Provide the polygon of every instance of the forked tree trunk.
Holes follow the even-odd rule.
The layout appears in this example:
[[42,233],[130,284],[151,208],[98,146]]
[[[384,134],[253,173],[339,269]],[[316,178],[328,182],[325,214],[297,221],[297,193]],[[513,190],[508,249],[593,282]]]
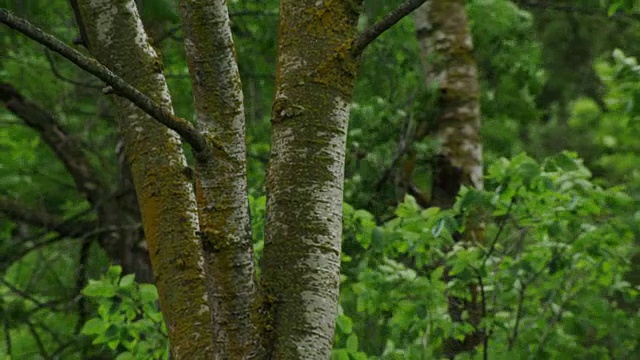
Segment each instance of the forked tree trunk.
[[172,359],[330,359],[338,304],[344,165],[347,128],[358,57],[370,42],[425,0],[409,0],[356,39],[356,27],[362,0],[281,0],[276,85],[271,134],[272,147],[267,177],[267,215],[260,295],[256,289],[247,198],[243,100],[225,0],[180,0],[187,56],[193,84],[197,130],[184,120],[166,115],[171,111],[171,102],[157,51],[150,45],[133,0],[72,0],[82,36],[94,57],[164,108],[160,110],[95,62],[81,56],[3,11],[1,21],[63,54],[84,69],[105,80],[164,124],[178,130],[196,150],[196,190],[192,187],[193,172],[188,169],[179,137],[122,97],[114,98],[118,121],[139,202],[162,310],[168,327]]
[[[480,89],[477,73],[477,65],[473,57],[473,48],[471,35],[469,29],[464,0],[431,0],[416,10],[414,18],[421,57],[428,85],[437,84],[439,98],[436,122],[437,126],[436,133],[442,149],[436,157],[431,200],[432,205],[449,209],[454,203],[461,186],[483,189],[483,172],[479,101]],[[463,313],[468,312],[470,321],[475,330],[462,341],[451,338],[446,341],[443,347],[445,355],[452,358],[459,353],[472,350],[484,340],[486,334],[479,328],[482,317],[482,306],[477,285],[472,285],[470,290],[473,298],[469,301],[449,296],[449,312],[453,320],[458,322],[463,321]],[[484,241],[483,225],[473,221],[467,225],[461,241],[469,243]]]

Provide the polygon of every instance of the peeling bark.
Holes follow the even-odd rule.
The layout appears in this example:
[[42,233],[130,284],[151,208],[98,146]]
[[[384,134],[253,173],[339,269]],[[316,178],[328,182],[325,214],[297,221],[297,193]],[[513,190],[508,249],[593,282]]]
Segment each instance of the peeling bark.
[[338,299],[341,240],[344,163],[347,124],[357,62],[352,56],[351,48],[360,9],[357,1],[317,0],[283,0],[280,4],[280,15],[276,77],[276,92],[272,115],[271,152],[267,175],[267,213],[263,262],[263,283],[268,321],[265,327],[268,356],[272,359],[330,359]]
[[257,296],[247,189],[245,135],[245,120],[242,87],[237,65],[226,2],[221,0],[200,1],[190,0],[180,0],[180,7],[185,35],[185,46],[193,87],[197,127],[217,148],[208,148],[196,153],[196,188],[207,278],[208,293],[213,319],[216,359],[246,359],[257,358],[261,352],[261,344],[258,332]]
[[[176,133],[159,124],[127,100],[115,97],[114,102],[118,115],[118,126],[123,139],[140,206],[146,238],[160,297],[160,304],[168,328],[173,359],[212,359],[213,349],[213,335],[211,329],[211,314],[204,282],[204,261],[198,234],[199,226],[196,202],[180,140]],[[91,53],[101,62],[129,83],[160,104],[168,111],[172,112],[170,95],[163,75],[161,61],[155,49],[151,46],[144,30],[134,1],[77,0],[77,7],[84,23]]]

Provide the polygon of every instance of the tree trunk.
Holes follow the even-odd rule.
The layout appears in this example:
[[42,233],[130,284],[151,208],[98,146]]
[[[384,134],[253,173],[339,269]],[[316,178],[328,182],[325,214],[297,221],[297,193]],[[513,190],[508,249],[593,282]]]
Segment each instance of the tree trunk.
[[[223,0],[180,0],[186,49],[194,93],[197,129],[185,120],[172,115],[171,102],[157,51],[150,45],[133,0],[71,0],[85,44],[97,60],[112,70],[119,78],[92,59],[86,59],[66,45],[1,9],[1,21],[60,53],[84,69],[110,84],[118,96],[114,100],[118,123],[139,204],[162,309],[168,327],[172,359],[329,359],[331,354],[338,303],[342,225],[342,206],[345,150],[350,105],[359,55],[370,42],[425,0],[409,0],[355,39],[362,0],[281,0],[276,85],[271,134],[272,145],[267,177],[267,216],[265,228],[264,266],[259,298],[256,288],[248,207],[243,100],[226,4]],[[197,170],[195,174],[187,166],[178,135],[161,124],[174,128],[194,148]]]
[[272,116],[271,143],[271,155],[267,173],[267,212],[263,266],[263,282],[265,294],[265,306],[270,318],[266,327],[267,349],[271,359],[330,359],[338,299],[341,241],[343,184],[345,147],[348,117],[357,64],[350,54],[350,48],[355,32],[359,9],[355,1],[281,0],[276,77],[276,93]]
[[[451,208],[462,185],[479,189],[483,187],[482,149],[480,131],[480,113],[479,104],[480,88],[477,75],[477,66],[473,57],[473,47],[467,19],[464,0],[431,0],[416,10],[414,17],[422,62],[428,84],[436,83],[438,90],[437,136],[441,144],[441,151],[436,157],[431,200],[431,205],[446,208]],[[451,338],[443,344],[443,353],[452,359],[458,353],[472,350],[484,340],[486,335],[480,328],[483,310],[477,285],[470,285],[471,301],[449,296],[449,312],[453,321],[459,322],[463,321],[463,312],[469,312],[469,321],[476,329],[462,341]],[[483,225],[470,220],[460,241],[468,243],[484,241]]]
[[[165,318],[171,341],[171,351],[174,359],[211,359],[214,350],[210,308],[208,303],[204,280],[204,260],[198,235],[199,227],[197,208],[190,175],[179,137],[174,132],[159,124],[127,100],[116,96],[114,102],[118,117],[118,127],[124,143],[140,206],[146,238],[160,298],[160,305]],[[150,45],[133,0],[120,1],[79,0],[74,1],[88,48],[97,59],[119,75],[129,83],[166,108],[171,110],[171,101],[162,71],[161,61],[155,49]]]
[[216,359],[245,359],[256,358],[261,351],[261,343],[258,334],[257,293],[256,289],[251,224],[249,213],[246,170],[245,121],[242,87],[237,65],[226,2],[221,0],[203,1],[181,0],[180,5],[185,35],[186,52],[193,86],[197,126],[218,148],[196,153],[197,177],[196,191],[198,202],[201,233],[206,263],[207,284],[213,319]]
[[437,134],[441,147],[434,187],[433,201],[436,206],[450,207],[454,201],[460,186],[464,185],[480,189],[483,187],[482,164],[482,148],[480,134],[480,114],[479,103],[480,89],[477,76],[477,66],[473,57],[473,47],[466,14],[465,0],[433,0],[426,3],[416,10],[414,19],[420,48],[421,59],[425,72],[426,80],[429,84],[436,83],[439,90],[439,113],[437,117]]

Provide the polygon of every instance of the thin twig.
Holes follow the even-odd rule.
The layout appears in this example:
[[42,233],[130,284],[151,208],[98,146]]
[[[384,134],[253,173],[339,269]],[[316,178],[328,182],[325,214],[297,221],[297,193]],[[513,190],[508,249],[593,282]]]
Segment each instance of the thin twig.
[[518,305],[516,313],[516,319],[513,331],[511,335],[508,340],[508,350],[511,351],[516,340],[518,336],[519,330],[519,326],[522,318],[523,312],[524,301],[526,289],[528,283],[522,282],[519,291],[519,296]]
[[94,89],[101,89],[102,87],[98,85],[86,83],[69,78],[60,73],[57,68],[53,58],[50,52],[45,49],[45,55],[50,66],[52,73],[59,79],[63,81],[76,86],[89,88]]
[[4,321],[4,325],[5,345],[7,350],[7,354],[11,359],[12,353],[12,347],[11,332],[11,328],[10,326],[8,317],[5,317]]
[[36,343],[40,352],[40,355],[44,357],[46,359],[50,359],[50,357],[47,353],[41,338],[32,322],[28,319],[25,320],[25,321],[33,337],[36,341]]
[[498,242],[501,234],[505,227],[508,219],[510,218],[512,209],[519,191],[518,187],[511,199],[506,212],[503,216],[504,216],[500,224],[497,232],[492,242],[491,243],[489,248],[483,259],[482,266],[483,269],[490,257],[493,253]]
[[[482,274],[476,270],[478,280],[478,284],[480,288],[481,301],[482,311],[482,318],[486,320],[487,314],[487,309],[485,289]],[[488,360],[489,348],[488,350],[490,332],[485,329],[485,333],[483,339],[483,360]]]
[[24,299],[28,300],[35,304],[36,306],[41,307],[43,306],[43,303],[29,294],[29,293],[20,289],[16,286],[12,284],[8,281],[3,278],[0,278],[0,283],[5,286],[13,293]]
[[362,53],[366,47],[383,33],[407,15],[427,1],[428,0],[407,0],[393,11],[387,14],[384,18],[373,25],[360,34],[353,43],[352,54],[356,57],[362,54]]
[[26,20],[14,15],[6,9],[0,7],[0,22],[32,39],[63,56],[84,70],[97,77],[113,88],[116,94],[129,100],[146,113],[162,124],[175,131],[187,141],[197,153],[207,148],[207,141],[190,122],[173,114],[170,110],[158,105],[155,101],[139,91],[96,60],[87,57],[64,43],[55,37],[46,33]]
[[[79,261],[76,279],[76,286],[75,291],[80,294],[82,290],[86,285],[87,281],[87,271],[89,254],[92,242],[90,239],[84,239],[80,251]],[[79,335],[82,328],[88,316],[88,311],[86,305],[86,297],[80,297],[77,306],[78,318],[74,332],[75,334]]]

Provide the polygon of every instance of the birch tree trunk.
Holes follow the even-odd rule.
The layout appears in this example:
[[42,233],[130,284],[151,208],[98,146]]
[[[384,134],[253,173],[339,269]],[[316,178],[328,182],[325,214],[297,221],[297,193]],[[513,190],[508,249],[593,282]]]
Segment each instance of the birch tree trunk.
[[[196,202],[180,139],[174,132],[159,124],[127,100],[114,96],[114,102],[118,117],[119,130],[123,139],[140,206],[146,238],[160,298],[160,304],[171,339],[171,351],[174,359],[211,359],[214,350],[211,323],[211,314],[204,282],[204,261],[198,234],[199,226]],[[171,109],[171,100],[162,70],[162,63],[155,49],[150,45],[142,24],[134,1],[74,0],[80,27],[91,53],[101,62],[128,82],[167,109]]]
[[[469,29],[464,0],[430,0],[415,11],[414,17],[421,58],[428,84],[436,83],[439,90],[438,114],[436,120],[438,138],[442,147],[436,158],[431,204],[439,207],[450,208],[454,203],[461,186],[483,189],[482,146],[480,132],[480,112],[479,103],[480,89],[477,73],[477,66],[473,56],[472,38]],[[443,353],[452,359],[459,353],[472,350],[486,338],[480,327],[483,309],[477,286],[473,283],[470,287],[471,299],[467,300],[449,296],[449,313],[455,322],[469,321],[475,329],[461,341],[453,338],[446,340],[443,346]],[[483,225],[471,220],[467,225],[461,241],[467,243],[484,241]],[[469,315],[468,320],[463,320],[465,311]]]
[[276,92],[272,115],[271,154],[267,175],[267,212],[263,266],[263,283],[265,294],[265,307],[270,315],[266,336],[268,354],[270,359],[330,359],[338,299],[342,220],[343,179],[346,135],[349,109],[357,64],[350,54],[350,47],[355,33],[359,10],[356,1],[281,0],[276,77]]

